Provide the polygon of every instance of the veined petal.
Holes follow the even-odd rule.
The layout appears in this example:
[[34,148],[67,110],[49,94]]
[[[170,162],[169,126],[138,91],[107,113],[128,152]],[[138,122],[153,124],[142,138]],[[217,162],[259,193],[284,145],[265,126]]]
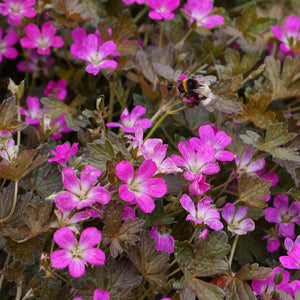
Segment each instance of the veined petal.
[[56,32],[56,30],[53,25],[49,22],[45,22],[42,26],[42,28],[41,32],[43,37],[45,38],[52,39],[53,35],[54,36]]
[[161,197],[165,195],[167,191],[167,187],[163,178],[151,178],[145,182],[144,185],[143,191],[153,197]]
[[192,216],[196,216],[196,212],[195,205],[191,198],[186,194],[185,194],[181,197],[180,202],[183,208],[189,212]]
[[98,169],[90,165],[87,165],[82,171],[80,176],[80,180],[81,190],[85,191],[86,192],[91,188],[93,184],[101,174],[101,171]]
[[224,17],[220,15],[212,15],[205,18],[206,19],[201,20],[201,26],[205,27],[206,28],[212,28],[219,25],[223,25],[224,23]]
[[97,248],[92,248],[85,250],[82,257],[85,261],[93,265],[103,265],[105,261],[105,255],[103,251]]
[[110,200],[111,197],[109,191],[99,186],[96,186],[91,189],[87,195],[88,198],[90,198],[90,197],[95,199],[95,201],[103,204],[107,204]]
[[9,47],[5,48],[2,52],[3,56],[5,56],[5,57],[10,59],[14,59],[18,56],[18,52],[15,48]]
[[289,37],[291,36],[297,39],[298,33],[300,26],[300,21],[298,16],[289,16],[286,20],[285,24],[285,28],[286,32]]
[[64,168],[62,171],[62,180],[64,185],[67,190],[73,193],[77,194],[80,192],[80,188],[79,181],[74,171],[71,167],[67,167],[69,168]]
[[72,39],[77,43],[81,44],[83,40],[83,39],[87,37],[87,33],[86,32],[82,27],[78,27],[78,28],[73,30],[72,33]]
[[128,186],[125,184],[124,184],[119,187],[119,192],[120,198],[127,202],[132,202],[135,198],[136,196],[134,192],[133,194],[133,192],[129,190]]
[[116,173],[117,177],[127,183],[130,183],[132,180],[134,176],[134,169],[131,163],[127,161],[121,161],[116,167]]
[[24,37],[20,39],[21,46],[24,48],[31,49],[33,49],[37,47],[35,40],[34,41],[31,39],[27,37]]
[[106,291],[104,291],[100,289],[96,289],[94,292],[94,296],[93,294],[94,300],[110,300],[110,296],[108,292]]
[[4,43],[5,41],[6,46],[10,46],[15,44],[18,40],[18,36],[16,32],[11,32],[7,34],[3,39]]
[[102,58],[104,58],[113,53],[114,52],[116,48],[116,44],[112,41],[108,41],[104,43],[103,43],[100,48],[99,50],[99,54],[100,54]]
[[156,163],[151,160],[145,160],[141,165],[138,171],[134,180],[134,182],[143,182],[146,180],[147,180],[152,177],[155,173],[157,169]]
[[196,155],[190,143],[188,142],[179,142],[178,147],[178,148],[182,155],[188,165],[193,165],[193,164],[195,161]]
[[77,257],[76,257],[72,259],[69,265],[69,271],[71,276],[75,278],[81,277],[85,272],[85,265],[83,260]]
[[234,158],[234,156],[232,152],[225,150],[220,150],[222,151],[218,151],[215,155],[215,158],[220,161],[232,161]]
[[41,34],[40,30],[38,26],[32,23],[28,24],[24,29],[24,30],[26,34],[31,40],[35,41],[39,39],[41,35]]
[[199,136],[202,142],[202,143],[206,144],[210,144],[210,142],[214,140],[215,134],[215,133],[211,125],[207,124],[209,125],[200,126],[199,129]]
[[232,222],[235,212],[235,208],[233,204],[231,203],[227,203],[223,208],[221,214],[223,218],[228,224]]
[[59,229],[54,233],[54,239],[57,244],[62,248],[66,249],[67,250],[71,250],[75,247],[76,243],[76,239],[74,233],[67,227],[63,227]]
[[110,68],[115,69],[117,66],[117,62],[113,60],[103,60],[98,66],[98,67],[103,69]]
[[59,194],[55,197],[54,201],[58,209],[62,211],[63,212],[69,212],[74,208],[78,205],[76,204],[81,200],[74,195],[68,192],[64,192],[64,193]]
[[93,227],[88,227],[82,232],[79,241],[79,245],[83,250],[91,248],[96,245],[101,241],[101,233],[97,228]]
[[55,268],[62,269],[68,266],[71,260],[72,260],[72,256],[70,252],[66,250],[57,250],[53,252],[50,258],[52,264]]
[[286,41],[284,40],[286,40],[284,31],[281,27],[277,26],[273,26],[272,28],[271,26],[271,30],[276,38],[281,41],[284,42]]
[[51,40],[50,46],[59,48],[63,46],[64,44],[64,43],[63,39],[59,36],[54,36]]
[[172,153],[171,158],[177,166],[182,166],[187,167],[187,163],[186,162],[182,157],[178,155],[173,154]]
[[140,117],[146,113],[146,108],[142,107],[144,106],[139,105],[135,107],[134,107],[130,114],[130,119],[133,121],[137,121]]
[[155,204],[152,198],[149,196],[145,194],[140,194],[136,197],[136,201],[138,205],[138,206],[142,211],[146,213],[150,213],[154,210],[155,206]]
[[241,207],[239,207],[236,212],[235,215],[235,217],[234,218],[236,222],[240,222],[245,216],[246,218],[248,207],[244,206]]

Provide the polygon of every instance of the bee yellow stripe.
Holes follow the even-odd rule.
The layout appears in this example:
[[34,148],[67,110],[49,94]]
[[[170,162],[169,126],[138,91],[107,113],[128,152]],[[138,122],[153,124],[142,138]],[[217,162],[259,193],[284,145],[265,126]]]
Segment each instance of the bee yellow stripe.
[[187,80],[189,79],[185,79],[182,81],[182,85],[183,87],[185,92],[188,93],[187,84]]

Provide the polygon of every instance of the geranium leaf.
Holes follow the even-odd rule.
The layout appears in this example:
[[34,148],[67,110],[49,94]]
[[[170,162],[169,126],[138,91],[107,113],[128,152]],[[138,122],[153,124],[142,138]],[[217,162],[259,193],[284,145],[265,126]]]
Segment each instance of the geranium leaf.
[[36,250],[41,248],[43,241],[38,237],[29,240],[22,243],[19,243],[13,240],[9,237],[5,237],[6,241],[6,246],[5,250],[7,253],[15,258],[15,260],[19,260],[23,261],[24,264],[30,265],[34,264],[35,260],[34,259],[34,254]]
[[0,173],[0,177],[3,178],[8,179],[12,181],[16,181],[20,179],[29,173],[46,159],[46,156],[37,156],[38,153],[40,149],[36,148],[38,149],[33,149],[29,151],[27,150],[23,150],[19,155],[14,163],[5,164],[1,164]]
[[138,243],[138,247],[132,247],[128,250],[128,254],[131,261],[135,266],[141,274],[149,283],[153,284],[162,285],[166,283],[167,279],[166,271],[168,270],[169,266],[168,262],[170,253],[156,250],[156,241],[149,236],[149,232],[142,230],[140,236],[140,242]]
[[271,185],[270,181],[261,180],[259,177],[249,177],[245,174],[243,174],[238,180],[238,186],[239,200],[251,206],[262,208],[266,207],[266,199],[263,199],[270,194],[270,185]]
[[265,141],[256,133],[252,131],[246,131],[246,134],[240,135],[242,139],[246,144],[250,144],[254,147],[263,151],[270,153],[273,157],[285,160],[300,161],[300,156],[299,156],[296,148],[291,147],[289,148],[279,147],[294,139],[297,133],[289,132],[284,127],[284,123],[277,123],[275,124],[271,124],[268,128],[266,132]]
[[29,125],[25,123],[17,120],[16,118],[17,112],[17,107],[15,99],[15,97],[11,97],[3,100],[0,106],[0,131],[16,131],[25,129],[25,128]]

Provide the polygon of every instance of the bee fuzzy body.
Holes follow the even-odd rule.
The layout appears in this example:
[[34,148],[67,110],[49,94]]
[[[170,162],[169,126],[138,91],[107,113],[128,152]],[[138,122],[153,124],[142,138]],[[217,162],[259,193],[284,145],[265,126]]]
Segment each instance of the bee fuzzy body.
[[179,94],[187,100],[187,102],[191,102],[192,103],[197,104],[201,101],[206,99],[212,96],[212,95],[211,91],[209,87],[212,83],[216,81],[217,78],[214,76],[191,76],[193,77],[183,79],[178,81],[178,88]]

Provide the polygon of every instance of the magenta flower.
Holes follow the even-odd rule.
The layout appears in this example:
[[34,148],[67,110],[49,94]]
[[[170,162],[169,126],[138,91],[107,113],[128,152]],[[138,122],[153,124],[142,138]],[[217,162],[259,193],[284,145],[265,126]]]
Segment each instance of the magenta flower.
[[285,195],[279,195],[275,197],[273,202],[274,208],[270,207],[265,209],[265,217],[268,222],[272,222],[278,224],[278,230],[279,234],[283,237],[294,238],[294,233],[295,223],[300,225],[300,214],[299,216],[300,208],[300,202],[294,201],[289,207],[289,198]]
[[[264,297],[264,299],[273,299],[272,294],[278,291],[283,290],[285,291],[287,289],[290,276],[289,272],[279,267],[275,267],[273,270],[272,274],[269,276],[264,280],[253,280],[252,283],[252,287],[255,292],[259,295]],[[282,279],[279,284],[276,279],[275,279],[280,273],[281,271],[282,277]],[[275,275],[278,274],[277,276]]]
[[120,121],[121,119],[122,124],[114,122],[110,122],[105,125],[108,127],[120,127],[122,128],[124,132],[134,133],[135,132],[135,128],[138,124],[144,129],[148,128],[152,126],[152,122],[150,119],[146,118],[140,119],[146,112],[146,108],[140,105],[134,107],[130,114],[127,108],[125,108],[125,109],[120,116]]
[[81,44],[78,42],[76,47],[71,48],[71,52],[74,57],[80,59],[87,60],[88,64],[86,68],[86,72],[91,73],[94,75],[97,75],[101,69],[111,68],[115,69],[117,66],[117,62],[113,60],[107,59],[105,58],[110,55],[114,52],[116,48],[116,44],[112,41],[107,41],[101,45],[99,38],[96,34],[90,34],[85,37],[83,37],[82,41],[82,46],[77,46]]
[[229,151],[223,149],[230,143],[232,139],[224,132],[223,131],[219,131],[217,127],[213,127],[210,125],[199,126],[199,135],[200,139],[195,137],[194,137],[190,139],[190,143],[194,149],[194,150],[198,150],[202,146],[206,144],[210,145],[216,150],[215,159],[222,161],[232,161],[234,158],[233,154]]
[[62,179],[64,186],[68,192],[64,192],[59,194],[55,197],[54,201],[58,209],[59,209],[63,212],[71,211],[75,207],[79,210],[85,207],[93,206],[94,202],[99,202],[103,204],[107,204],[110,200],[110,193],[99,185],[93,187],[93,185],[97,180],[101,173],[101,171],[93,166],[88,165],[82,170],[79,181],[73,169],[69,167],[62,170]]
[[85,272],[85,262],[89,263],[93,265],[103,265],[105,261],[105,255],[103,251],[97,248],[93,248],[101,241],[101,232],[94,227],[87,228],[82,232],[78,242],[73,232],[68,227],[64,227],[54,232],[54,239],[57,244],[63,249],[54,251],[51,256],[51,263],[55,268],[62,269],[68,266],[71,277],[81,277]]
[[57,210],[55,210],[55,215],[56,213],[57,220],[52,223],[51,223],[50,227],[53,228],[58,228],[67,227],[77,234],[81,234],[79,230],[80,228],[78,223],[83,220],[88,220],[91,216],[91,215],[88,211],[84,211],[73,214],[70,213],[72,212],[66,212],[62,213],[61,211]]
[[163,143],[161,139],[147,139],[141,146],[141,151],[145,159],[148,160],[150,159],[156,163],[157,169],[156,173],[164,173],[168,174],[169,173],[182,172],[182,170],[176,166],[175,162],[170,158],[168,158],[164,159],[166,155],[168,145],[163,145]]
[[208,16],[211,11],[212,11],[213,7],[213,2],[209,0],[188,0],[186,4],[184,5],[184,9],[185,13],[189,16],[191,24],[194,20],[196,22],[197,26],[202,26],[207,28],[211,28],[219,25],[223,25],[224,23],[224,19],[225,18],[220,15],[212,15]]
[[253,231],[255,227],[254,221],[249,218],[246,218],[248,207],[244,206],[240,207],[235,212],[235,207],[232,203],[228,203],[223,207],[222,211],[222,215],[223,219],[227,222],[228,225],[227,229],[232,232],[238,235],[242,235],[247,234],[247,232]]
[[64,167],[66,167],[66,161],[72,156],[76,155],[76,154],[78,150],[78,143],[73,143],[72,147],[67,143],[65,143],[61,145],[57,145],[56,150],[56,151],[51,150],[51,154],[55,155],[55,157],[47,160],[50,162],[56,162],[60,165]]
[[274,227],[272,227],[268,230],[269,234],[264,236],[262,239],[262,240],[267,239],[267,251],[269,252],[273,252],[279,249],[280,245],[279,235],[278,232],[277,228],[278,226]]
[[135,220],[136,216],[135,217],[135,212],[134,208],[128,205],[126,205],[125,207],[124,205],[123,214],[122,220],[126,220],[130,218],[133,220]]
[[186,220],[189,220],[201,225],[201,224],[205,224],[212,229],[217,230],[223,229],[223,225],[220,221],[220,215],[216,208],[211,208],[211,204],[212,200],[211,198],[207,197],[198,202],[196,211],[194,203],[192,200],[187,194],[185,194],[181,197],[180,202],[183,208],[189,212],[189,214],[186,218]]
[[175,14],[171,12],[181,5],[180,4],[180,0],[147,0],[148,5],[149,5],[153,10],[149,12],[149,16],[150,18],[155,20],[170,19],[174,18]]
[[261,158],[253,161],[252,158],[252,154],[254,150],[249,147],[247,147],[241,159],[239,155],[235,155],[235,159],[237,167],[237,173],[239,174],[248,173],[253,174],[263,169],[265,165],[265,161],[264,158]]
[[63,100],[64,100],[67,94],[66,88],[67,86],[67,82],[63,79],[59,79],[57,82],[53,81],[49,81],[44,91],[44,95],[47,96],[51,95],[49,94],[54,94],[58,99]]
[[283,256],[279,257],[279,260],[283,267],[290,269],[300,269],[300,236],[298,236],[294,244],[291,239],[288,238],[286,239],[284,244],[286,249],[287,249],[287,256]]
[[210,189],[210,185],[209,184],[205,182],[205,176],[201,174],[197,174],[199,175],[189,184],[189,194],[192,195],[203,195],[206,191]]
[[131,202],[135,200],[141,210],[146,213],[150,213],[154,210],[155,206],[154,202],[152,197],[161,197],[165,195],[167,191],[167,187],[163,178],[151,178],[156,172],[157,168],[155,163],[150,160],[145,160],[141,165],[136,174],[135,175],[134,169],[130,162],[126,161],[120,162],[116,167],[116,176],[127,184],[122,184],[119,188],[119,194],[122,199],[127,202]]
[[3,38],[3,32],[1,26],[0,28],[0,46],[1,44],[0,51],[0,63],[2,62],[3,58],[3,56],[9,59],[14,59],[18,56],[18,52],[15,48],[11,47],[12,45],[16,44],[18,40],[18,36],[16,32],[11,32],[7,33]]
[[46,75],[48,71],[48,67],[56,61],[48,55],[44,55],[42,56],[38,55],[36,51],[34,50],[27,50],[25,51],[30,51],[29,59],[26,63],[26,60],[19,61],[17,64],[17,69],[22,72],[30,72],[30,73],[42,71]]
[[110,296],[108,292],[100,289],[96,289],[94,292],[93,299],[96,300],[110,300]]
[[73,130],[73,129],[67,126],[64,115],[63,113],[60,117],[52,121],[51,125],[54,126],[55,124],[55,131],[49,136],[52,138],[56,140],[60,139],[62,137],[62,133],[72,132]]
[[32,97],[28,96],[26,101],[27,103],[28,110],[23,109],[25,108],[20,107],[20,113],[23,115],[25,115],[25,119],[26,123],[36,125],[40,123],[40,118],[42,114],[42,108],[40,108],[40,103],[38,98],[36,97]]
[[59,48],[63,46],[64,43],[62,38],[59,36],[55,36],[56,30],[50,22],[45,22],[42,26],[41,31],[36,24],[31,23],[25,27],[25,32],[27,36],[20,39],[20,42],[23,48],[33,49],[37,48],[37,54],[50,54],[50,47],[55,47]]
[[285,26],[285,31],[280,27],[279,26],[275,26],[271,27],[271,30],[276,38],[283,43],[280,44],[280,50],[283,52],[289,52],[292,50],[295,54],[299,54],[300,53],[300,49],[296,47],[298,40],[299,42],[300,36],[299,30],[300,28],[300,20],[298,16],[290,16],[286,19]]
[[187,170],[184,174],[184,177],[188,180],[192,180],[199,179],[199,175],[204,174],[215,174],[219,172],[220,168],[218,164],[214,163],[214,159],[216,151],[212,146],[207,144],[203,145],[198,149],[196,154],[192,146],[189,142],[179,142],[178,147],[183,157],[183,158],[177,155],[171,155],[172,160],[174,161],[177,166],[183,166]]
[[157,226],[153,226],[150,232],[150,237],[155,239],[156,241],[156,248],[157,250],[166,251],[170,253],[173,253],[174,251],[175,239],[169,234],[165,232],[161,232],[159,231]]
[[36,16],[37,12],[33,7],[35,3],[35,0],[4,0],[2,1],[5,2],[0,4],[0,14],[5,15],[3,16],[8,16],[7,22],[11,25],[15,26],[19,25],[23,16],[30,18],[32,18]]
[[133,128],[135,136],[134,137],[131,135],[125,135],[124,137],[128,138],[128,139],[132,140],[132,145],[133,149],[138,149],[136,153],[137,157],[142,155],[141,148],[142,143],[143,145],[143,128],[141,124],[137,123]]
[[15,141],[13,139],[9,139],[5,141],[5,149],[0,151],[0,156],[5,162],[6,163],[8,162],[13,164],[18,155],[19,150],[19,146],[17,145],[15,145]]

